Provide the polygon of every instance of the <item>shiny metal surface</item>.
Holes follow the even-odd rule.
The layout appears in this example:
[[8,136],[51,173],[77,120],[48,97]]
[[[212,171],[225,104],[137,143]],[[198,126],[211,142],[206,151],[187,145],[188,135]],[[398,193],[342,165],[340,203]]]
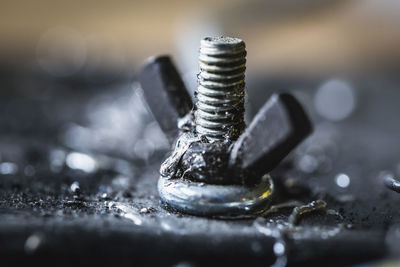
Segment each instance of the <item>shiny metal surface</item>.
[[214,216],[223,215],[224,217],[260,213],[268,209],[274,192],[274,185],[270,176],[265,174],[262,178],[260,183],[252,187],[236,185],[217,185],[200,183],[182,179],[169,179],[161,176],[158,183],[158,191],[163,202],[168,204],[172,208],[179,211],[195,215],[201,215]]

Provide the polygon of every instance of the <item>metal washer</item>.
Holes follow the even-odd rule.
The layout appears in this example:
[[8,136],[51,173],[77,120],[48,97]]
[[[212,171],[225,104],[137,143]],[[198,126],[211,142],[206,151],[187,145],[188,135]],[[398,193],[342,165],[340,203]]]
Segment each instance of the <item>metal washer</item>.
[[260,183],[254,186],[250,187],[239,185],[220,185],[206,184],[183,179],[171,179],[161,176],[158,182],[158,190],[162,201],[177,211],[188,213],[193,215],[210,216],[237,216],[261,213],[269,208],[274,191],[274,185],[271,177],[267,174],[262,177]]

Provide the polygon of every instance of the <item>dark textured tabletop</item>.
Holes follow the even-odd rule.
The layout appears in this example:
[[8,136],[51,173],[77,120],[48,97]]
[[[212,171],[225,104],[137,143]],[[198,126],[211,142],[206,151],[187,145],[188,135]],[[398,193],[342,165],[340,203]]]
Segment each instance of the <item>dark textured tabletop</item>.
[[[196,266],[201,265],[249,265],[261,266],[290,264],[310,266],[312,262],[334,266],[368,262],[395,261],[400,240],[398,224],[400,216],[398,207],[400,196],[384,186],[383,180],[389,176],[396,178],[400,173],[400,162],[398,158],[400,125],[398,121],[399,82],[392,78],[322,79],[254,79],[248,82],[247,116],[251,118],[272,92],[291,91],[306,108],[314,123],[315,133],[286,158],[271,174],[277,186],[275,208],[258,217],[230,218],[206,218],[183,215],[165,208],[159,199],[156,188],[160,164],[170,149],[167,141],[148,111],[137,83],[130,77],[98,85],[79,80],[54,80],[35,75],[25,75],[19,90],[15,90],[16,78],[4,78],[0,101],[0,259],[5,262],[26,264],[35,263],[43,265],[84,265],[91,264],[117,266],[148,265]],[[302,205],[305,211],[293,224],[288,221],[294,208]],[[343,88],[342,94],[330,96],[328,88],[335,82]],[[326,208],[310,210],[305,206],[313,201],[324,201]],[[326,98],[342,104],[340,110],[332,109]]]

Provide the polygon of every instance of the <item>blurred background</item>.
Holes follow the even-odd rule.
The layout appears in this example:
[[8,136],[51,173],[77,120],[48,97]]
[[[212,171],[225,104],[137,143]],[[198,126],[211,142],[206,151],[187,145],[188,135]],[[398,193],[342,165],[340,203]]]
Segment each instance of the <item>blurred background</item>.
[[[61,253],[67,247],[78,250],[73,242],[65,244],[48,237],[70,238],[60,229],[52,230],[42,227],[43,222],[55,226],[78,219],[75,230],[96,229],[81,239],[83,245],[95,240],[101,250],[104,244],[97,240],[96,231],[118,231],[123,217],[138,227],[148,224],[152,230],[139,230],[150,234],[155,228],[172,235],[182,231],[189,235],[193,233],[193,221],[169,214],[160,207],[155,187],[161,162],[170,148],[168,142],[149,112],[136,79],[138,71],[148,57],[163,54],[172,55],[189,91],[196,90],[200,40],[207,36],[227,35],[244,39],[247,49],[246,89],[247,93],[247,123],[273,92],[289,91],[294,94],[304,106],[314,123],[315,131],[277,170],[277,182],[287,186],[294,197],[306,187],[310,196],[323,198],[343,216],[345,222],[357,230],[384,231],[383,236],[372,247],[381,241],[388,240],[389,256],[398,257],[400,212],[398,208],[398,195],[383,186],[384,177],[400,177],[400,125],[399,121],[400,81],[398,77],[400,62],[400,0],[334,0],[266,0],[139,1],[54,1],[48,0],[22,1],[0,0],[0,238],[0,254],[11,257],[17,253],[31,253],[47,242],[47,255]],[[223,223],[197,220],[199,229],[204,233],[213,228],[218,238]],[[98,253],[82,245],[76,255],[80,260],[91,251],[92,261]],[[116,246],[108,261],[119,260],[122,252]],[[136,235],[131,236],[127,242],[135,248],[141,247]],[[110,229],[98,228],[97,221],[109,220]],[[314,255],[300,255],[301,261],[309,261]],[[249,255],[257,254],[262,263],[264,254],[250,250]],[[165,251],[164,259],[177,260]],[[160,251],[169,246],[160,242]],[[129,263],[131,254],[124,255]],[[9,235],[11,228],[18,230]],[[228,226],[225,231],[234,233]],[[183,246],[189,251],[192,246]]]
[[325,0],[315,1],[307,0],[295,1],[287,0],[278,2],[253,0],[249,1],[175,1],[49,1],[2,1],[0,33],[1,39],[0,55],[3,63],[26,68],[38,68],[51,75],[60,76],[69,76],[86,73],[89,77],[94,72],[106,71],[132,73],[147,57],[164,53],[171,54],[176,58],[183,73],[197,68],[197,53],[200,39],[205,36],[222,35],[230,35],[239,37],[246,41],[248,49],[248,75],[311,75],[361,73],[390,70],[398,66],[398,57],[397,48],[400,41],[398,28],[400,4],[394,0],[371,1],[353,1],[349,0],[329,1]]

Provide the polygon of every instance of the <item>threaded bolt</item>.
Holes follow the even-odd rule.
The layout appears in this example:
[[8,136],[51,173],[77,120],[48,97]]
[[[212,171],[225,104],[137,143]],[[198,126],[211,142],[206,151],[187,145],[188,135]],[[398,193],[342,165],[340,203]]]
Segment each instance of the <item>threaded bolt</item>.
[[240,39],[228,37],[208,37],[201,40],[200,56],[199,57],[200,73],[198,77],[198,87],[196,91],[197,100],[195,116],[196,130],[198,134],[204,135],[211,140],[223,140],[227,138],[233,141],[237,139],[243,131],[245,127],[244,118],[244,106],[245,70],[246,56],[245,43]]

